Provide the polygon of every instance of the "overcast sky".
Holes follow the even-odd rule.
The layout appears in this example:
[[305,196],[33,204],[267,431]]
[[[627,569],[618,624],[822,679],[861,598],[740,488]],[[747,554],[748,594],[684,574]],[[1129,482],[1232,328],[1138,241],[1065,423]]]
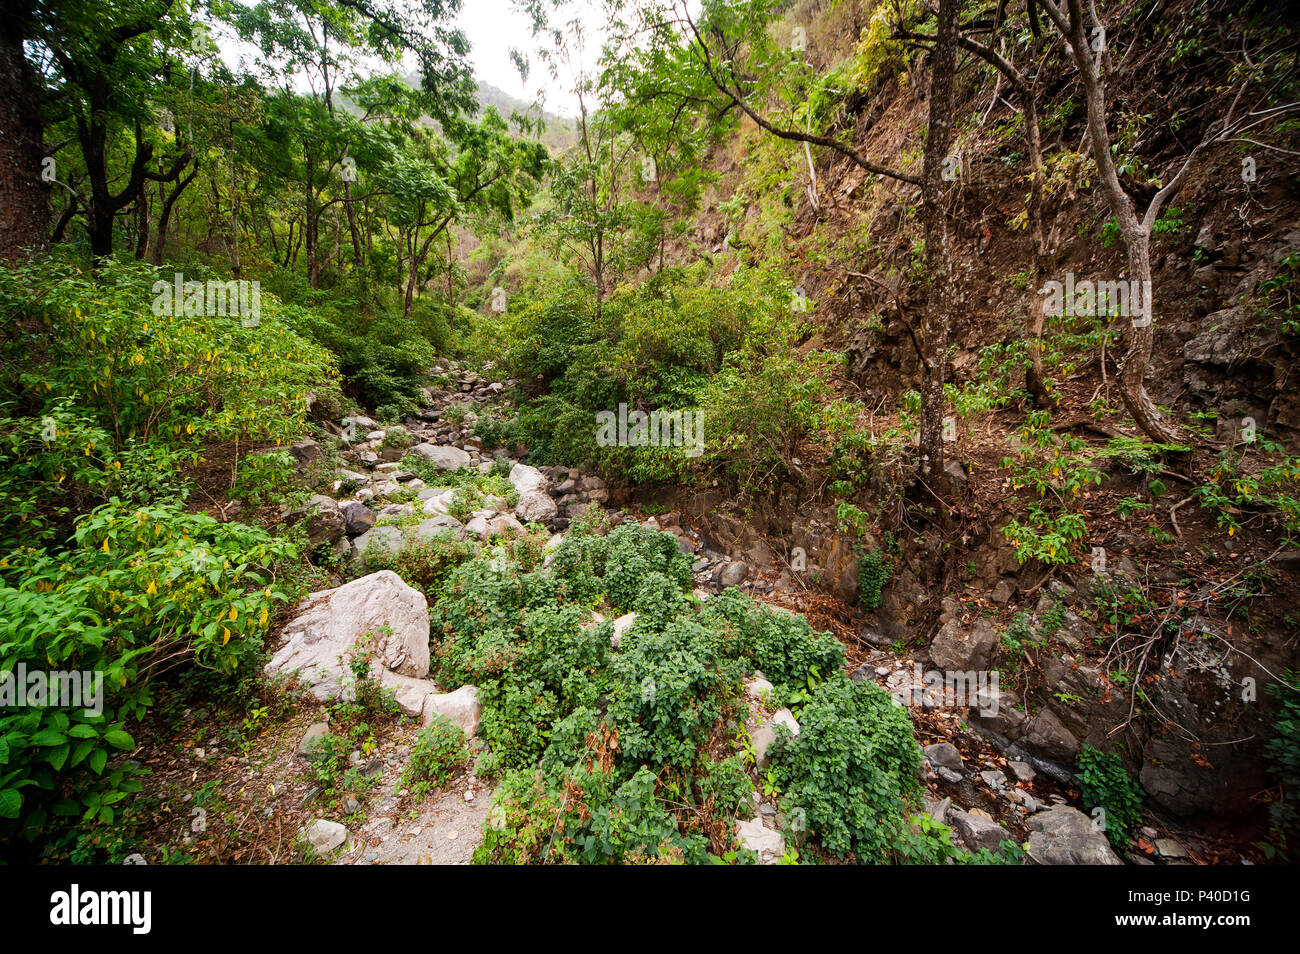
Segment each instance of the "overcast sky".
[[[531,103],[541,89],[545,95],[545,106],[548,111],[571,116],[577,113],[576,101],[571,92],[575,80],[570,70],[562,68],[554,81],[531,54],[537,42],[532,38],[529,20],[515,10],[511,0],[463,0],[463,8],[457,21],[472,45],[470,57],[477,78]],[[561,16],[566,21],[578,15],[586,26],[587,37],[584,54],[579,61],[587,70],[594,69],[603,36],[601,31],[603,20],[596,0],[571,0]],[[526,82],[522,81],[508,53],[512,47],[525,51],[534,61]]]

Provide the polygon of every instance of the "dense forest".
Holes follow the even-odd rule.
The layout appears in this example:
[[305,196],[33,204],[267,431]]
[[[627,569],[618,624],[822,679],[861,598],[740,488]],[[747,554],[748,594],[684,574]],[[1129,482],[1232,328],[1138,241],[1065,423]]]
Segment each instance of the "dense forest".
[[1258,865],[1294,862],[1300,835],[1300,235],[1300,35],[1281,4],[1214,0],[512,0],[499,8],[529,39],[511,54],[525,82],[566,91],[563,103],[517,99],[474,71],[459,0],[12,0],[0,25],[0,862],[31,864],[709,864]]

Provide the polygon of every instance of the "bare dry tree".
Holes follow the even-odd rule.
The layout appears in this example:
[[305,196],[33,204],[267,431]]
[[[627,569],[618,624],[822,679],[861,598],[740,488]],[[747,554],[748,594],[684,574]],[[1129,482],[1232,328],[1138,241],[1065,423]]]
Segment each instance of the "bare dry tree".
[[1153,440],[1168,443],[1183,442],[1183,431],[1159,411],[1146,389],[1145,382],[1152,355],[1154,336],[1154,309],[1150,294],[1152,273],[1150,254],[1152,229],[1166,203],[1184,183],[1193,164],[1211,145],[1232,139],[1240,133],[1300,107],[1297,103],[1249,112],[1233,118],[1247,83],[1242,82],[1225,116],[1211,123],[1202,140],[1189,153],[1175,175],[1154,195],[1140,217],[1134,201],[1120,181],[1112,157],[1111,142],[1107,128],[1107,104],[1102,73],[1102,62],[1105,48],[1105,33],[1091,7],[1087,15],[1094,36],[1100,39],[1098,51],[1090,48],[1082,0],[1065,0],[1065,11],[1050,0],[1036,0],[1065,42],[1077,66],[1087,105],[1087,135],[1105,196],[1127,246],[1129,279],[1147,292],[1146,313],[1141,321],[1129,321],[1123,332],[1127,347],[1119,378],[1124,405],[1140,429]]

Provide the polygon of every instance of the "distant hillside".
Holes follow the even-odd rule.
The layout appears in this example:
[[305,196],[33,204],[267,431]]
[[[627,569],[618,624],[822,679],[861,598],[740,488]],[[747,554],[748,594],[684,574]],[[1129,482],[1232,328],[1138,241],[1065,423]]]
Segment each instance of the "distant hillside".
[[[477,80],[476,100],[484,107],[493,106],[508,121],[513,113],[534,118],[540,115],[545,125],[539,139],[552,155],[557,155],[577,142],[576,122],[573,118],[560,116],[545,110],[539,110],[535,104],[514,96],[487,82]],[[401,75],[402,81],[413,87],[419,84],[419,73],[411,72]],[[343,98],[344,108],[355,110],[355,106]]]
[[533,104],[516,97],[485,81],[478,80],[476,97],[483,106],[495,106],[500,114],[507,119],[515,112],[532,117],[540,115],[546,125],[540,139],[552,154],[561,152],[578,141],[574,118],[560,116],[545,110],[540,110]]

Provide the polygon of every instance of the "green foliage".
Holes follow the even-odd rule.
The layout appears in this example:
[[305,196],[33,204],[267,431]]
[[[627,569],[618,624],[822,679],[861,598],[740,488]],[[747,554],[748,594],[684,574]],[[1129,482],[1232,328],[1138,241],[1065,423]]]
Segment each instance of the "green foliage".
[[1048,565],[1070,564],[1074,559],[1072,551],[1086,537],[1086,527],[1082,515],[1066,512],[1050,515],[1041,508],[1031,504],[1028,509],[1028,521],[1023,523],[1017,519],[1012,519],[1003,529],[1004,536],[1016,547],[1018,560],[1022,563],[1034,559]]
[[853,856],[860,864],[889,862],[909,808],[919,800],[921,752],[913,736],[907,712],[883,690],[869,682],[855,683],[839,672],[820,686],[804,709],[798,737],[779,730],[773,758],[777,783],[785,798],[787,816],[799,811],[808,831],[828,850],[840,856]]
[[401,786],[409,789],[414,799],[422,799],[430,792],[442,787],[466,757],[465,736],[460,727],[441,716],[436,716],[434,720],[418,734],[407,764],[401,776]]
[[609,534],[604,576],[605,592],[611,605],[618,610],[630,610],[645,579],[652,574],[662,574],[679,587],[686,587],[690,581],[691,557],[679,550],[675,536],[626,521]]
[[23,323],[28,334],[4,337],[0,386],[0,546],[49,543],[69,533],[75,517],[114,497],[142,504],[184,496],[187,482],[184,469],[200,461],[203,446],[234,441],[283,443],[303,435],[310,393],[327,405],[339,399],[335,372],[328,352],[293,331],[293,308],[263,294],[257,327],[245,327],[239,316],[154,314],[153,268],[112,264],[93,275],[48,258],[0,269],[0,311]]
[[1293,252],[1281,261],[1276,274],[1259,285],[1254,301],[1257,315],[1278,326],[1285,335],[1294,336],[1300,333],[1300,284],[1296,281],[1300,272],[1300,252]]
[[880,550],[871,550],[861,554],[859,558],[859,599],[864,609],[873,610],[879,607],[881,600],[881,591],[892,575],[893,569],[892,564]]
[[810,678],[835,672],[844,665],[843,647],[832,635],[815,631],[804,617],[780,610],[760,607],[739,590],[730,589],[709,600],[700,619],[721,635],[728,647],[728,654],[744,660],[749,668],[762,671],[775,687],[792,689],[806,686]]
[[[127,720],[141,718],[153,702],[151,681],[185,659],[228,676],[255,667],[272,610],[287,597],[274,585],[270,567],[297,555],[291,544],[271,538],[260,529],[186,512],[174,504],[134,507],[113,500],[78,522],[74,547],[57,555],[31,549],[17,550],[0,562],[0,669],[11,672],[21,663],[28,669],[102,673],[103,711],[92,715],[79,708],[5,708],[0,723],[0,817],[16,820],[30,838],[47,823],[50,814],[112,820],[112,805],[133,790],[123,769],[105,770],[112,749],[130,749],[135,744],[125,730]],[[82,806],[65,796],[64,785],[76,781]]]
[[354,571],[358,576],[386,569],[394,571],[407,583],[422,591],[429,600],[436,599],[452,569],[477,555],[477,549],[472,541],[462,541],[454,531],[448,530],[423,539],[408,540],[398,553],[391,556],[376,549],[367,552],[363,561],[357,561]]
[[[492,755],[480,760],[478,772],[504,771],[477,859],[494,862],[700,861],[729,847],[716,841],[716,822],[729,832],[751,786],[738,756],[718,760],[712,747],[740,705],[742,677],[759,667],[786,697],[807,698],[815,739],[822,733],[835,745],[849,743],[831,728],[850,698],[859,721],[848,720],[856,737],[882,719],[882,735],[868,738],[871,757],[892,760],[900,813],[903,793],[914,792],[919,756],[905,713],[875,687],[886,708],[842,677],[843,648],[830,634],[815,632],[802,617],[761,607],[739,590],[731,589],[700,606],[685,597],[690,560],[678,551],[674,537],[628,523],[602,536],[601,527],[575,524],[548,567],[524,572],[502,553],[469,561],[454,570],[431,613],[435,676],[443,685],[477,684],[483,707],[480,731]],[[611,624],[586,622],[591,605],[613,614],[631,608],[639,617],[615,651],[610,645]],[[814,743],[794,772],[814,797],[826,766]],[[874,785],[864,767],[846,770],[862,792]],[[887,797],[872,804],[876,812],[894,804]],[[843,686],[843,695],[826,695],[830,683]],[[911,787],[901,781],[911,763]]]
[[1242,514],[1261,514],[1281,527],[1286,543],[1293,545],[1300,534],[1300,457],[1285,455],[1275,442],[1259,440],[1257,450],[1259,456],[1247,463],[1246,452],[1231,446],[1223,451],[1214,465],[1209,468],[1206,481],[1193,490],[1203,507],[1214,512],[1218,526],[1233,536],[1243,527]]
[[820,416],[820,407],[829,392],[823,376],[824,358],[806,357],[780,349],[771,354],[750,350],[729,356],[727,364],[705,390],[701,404],[707,429],[705,460],[734,478],[742,494],[756,494],[775,489],[784,477],[792,472],[801,443],[816,432]]
[[1275,735],[1266,745],[1270,771],[1278,781],[1280,795],[1269,807],[1272,829],[1272,842],[1264,846],[1268,853],[1290,859],[1300,834],[1300,811],[1296,808],[1300,800],[1300,674],[1289,672],[1283,674],[1282,681],[1268,687],[1278,702],[1280,711],[1274,722]]
[[1108,839],[1115,848],[1122,848],[1128,841],[1128,831],[1140,823],[1142,798],[1140,789],[1127,773],[1118,755],[1114,753],[1104,753],[1086,744],[1078,757],[1078,778],[1083,805],[1088,812],[1099,806],[1105,813],[1105,831]]
[[231,492],[232,497],[242,500],[253,506],[259,506],[262,502],[279,503],[287,499],[291,491],[299,486],[295,460],[287,451],[270,451],[270,452],[250,454],[240,460],[236,468],[236,476]]

